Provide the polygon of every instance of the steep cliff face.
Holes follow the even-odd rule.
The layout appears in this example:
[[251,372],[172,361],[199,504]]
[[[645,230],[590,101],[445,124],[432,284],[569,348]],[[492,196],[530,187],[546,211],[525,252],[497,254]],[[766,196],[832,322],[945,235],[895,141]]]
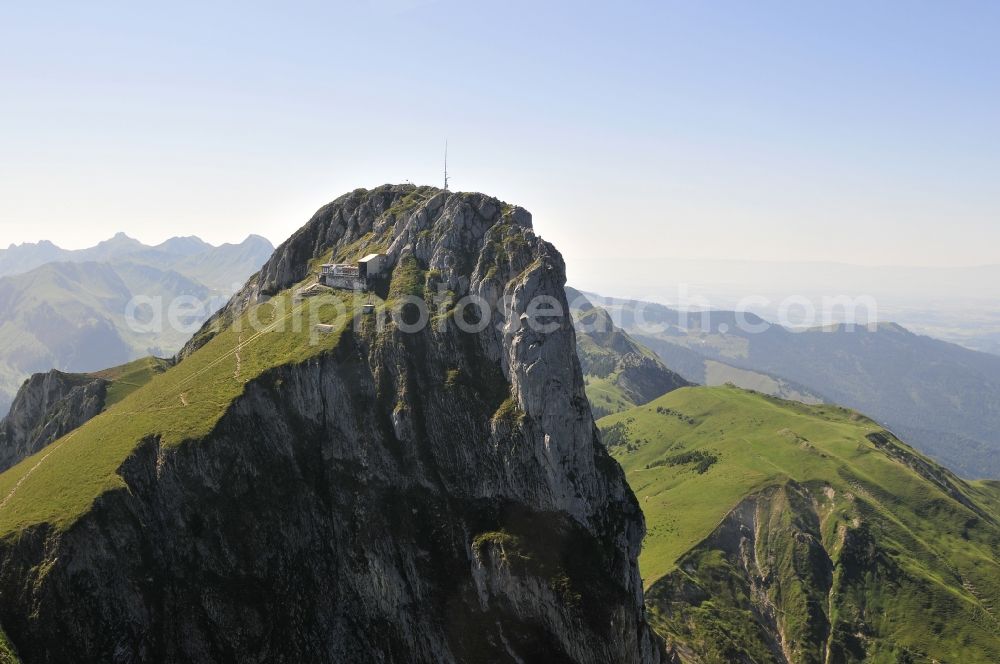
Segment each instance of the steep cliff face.
[[[382,292],[387,306],[345,328],[331,349],[272,367],[246,383],[208,435],[169,445],[154,425],[117,467],[123,487],[101,492],[88,510],[57,527],[41,523],[4,534],[0,544],[0,621],[24,662],[411,662],[658,662],[667,657],[645,622],[637,558],[644,531],[641,513],[620,469],[601,446],[586,398],[563,289],[565,270],[557,250],[533,235],[529,213],[485,196],[402,186],[354,192],[321,209],[181,352],[182,361],[130,398],[182,374],[241,313],[289,289],[307,284],[321,259],[353,260],[370,251],[387,252],[393,275]],[[405,296],[433,304],[430,326],[406,332]],[[563,308],[544,332],[529,323],[538,297]],[[456,307],[465,295],[475,296],[484,309]],[[128,398],[100,417],[107,419],[130,407]],[[265,334],[257,344],[278,343]]]
[[54,370],[31,376],[19,390],[8,415],[0,423],[0,472],[7,469],[89,420],[103,409],[107,391],[108,381],[83,374],[70,374]]

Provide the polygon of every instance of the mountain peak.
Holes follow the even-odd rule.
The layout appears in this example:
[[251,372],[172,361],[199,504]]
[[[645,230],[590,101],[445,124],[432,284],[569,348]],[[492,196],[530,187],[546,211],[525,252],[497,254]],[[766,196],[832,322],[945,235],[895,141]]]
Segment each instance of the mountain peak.
[[[273,255],[173,367],[77,430],[60,463],[14,466],[0,479],[18,487],[0,514],[0,534],[40,522],[66,525],[49,539],[37,538],[12,552],[0,536],[4,616],[41,615],[39,621],[3,623],[20,652],[45,653],[50,661],[105,661],[111,651],[126,659],[143,659],[153,634],[185,634],[171,646],[177,661],[205,661],[212,652],[228,660],[349,661],[359,660],[486,661],[662,662],[662,648],[646,623],[637,559],[644,530],[641,513],[621,471],[600,443],[584,390],[572,321],[566,314],[565,266],[557,249],[534,234],[527,211],[485,195],[393,185],[349,193],[322,208]],[[352,263],[373,252],[384,255],[384,264],[364,295],[316,286],[322,262]],[[454,298],[435,307],[435,324],[410,326],[402,309],[446,292]],[[459,304],[468,296],[493,323],[473,329]],[[530,324],[535,305],[554,300],[563,308],[540,326]],[[244,635],[247,622],[295,626],[259,632],[250,643]],[[309,325],[284,324],[289,315],[309,316]],[[244,334],[254,322],[266,322],[265,334]],[[71,607],[57,602],[80,588]],[[247,604],[246,583],[254,585],[253,604]],[[31,500],[40,490],[56,500]]]
[[[246,304],[280,292],[308,276],[311,262],[371,237],[380,238],[380,244],[370,240],[368,248],[379,248],[388,254],[390,264],[396,264],[404,255],[414,255],[425,269],[453,271],[453,266],[444,264],[446,255],[467,268],[473,267],[476,254],[480,252],[487,233],[502,220],[512,229],[532,230],[532,216],[527,210],[481,193],[447,191],[435,187],[406,184],[386,184],[372,189],[360,188],[343,195],[319,209],[310,220],[277,248],[261,269],[259,276],[234,296],[226,315],[241,311]],[[454,237],[454,246],[445,247],[430,242],[432,228],[443,237]],[[445,219],[458,225],[447,228]],[[467,274],[461,277],[466,281],[473,275]],[[197,335],[194,344],[203,339]]]
[[36,242],[10,243],[7,248],[8,251],[23,249],[59,249],[59,247],[49,240],[44,239]]
[[251,248],[255,250],[262,250],[273,251],[275,247],[271,241],[265,237],[257,234],[249,234],[244,240],[237,245],[238,246],[246,248]]
[[153,248],[175,254],[186,255],[192,255],[212,249],[212,245],[204,241],[200,238],[194,235],[180,236],[169,238]]
[[113,237],[103,242],[139,242],[131,237],[124,232],[120,231],[111,236]]

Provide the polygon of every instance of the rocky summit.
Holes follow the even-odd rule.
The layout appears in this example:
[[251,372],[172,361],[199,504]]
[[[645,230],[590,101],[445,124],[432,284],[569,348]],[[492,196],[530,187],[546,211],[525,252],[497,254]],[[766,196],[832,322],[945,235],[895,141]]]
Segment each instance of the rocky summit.
[[[565,268],[557,249],[534,235],[530,213],[487,196],[408,185],[354,191],[321,208],[186,346],[175,364],[74,431],[0,475],[0,636],[22,662],[658,662],[672,659],[646,624],[637,558],[644,533],[643,517],[620,468],[601,445],[587,399],[564,290]],[[318,270],[325,263],[355,261],[374,252],[386,256],[386,279],[361,297],[317,286]],[[299,330],[280,327],[279,305],[287,302],[289,314],[324,303],[348,310],[347,323],[320,317]],[[544,332],[526,324],[539,297],[563,308]],[[415,300],[432,304],[429,323],[413,331],[397,313]],[[456,305],[467,295],[483,305],[474,316]],[[255,333],[241,326],[249,318],[267,323]]]

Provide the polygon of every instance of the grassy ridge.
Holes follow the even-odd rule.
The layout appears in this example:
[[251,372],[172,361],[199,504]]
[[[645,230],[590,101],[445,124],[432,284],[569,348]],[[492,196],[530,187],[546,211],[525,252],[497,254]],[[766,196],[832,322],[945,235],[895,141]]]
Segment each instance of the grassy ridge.
[[[911,443],[966,478],[1000,478],[1000,389],[1000,356],[979,352],[910,332],[896,324],[882,323],[875,327],[836,325],[794,331],[751,318],[746,321],[762,327],[752,332],[742,324],[744,317],[733,312],[714,311],[691,317],[664,306],[634,302],[608,302],[625,329],[640,335],[639,340],[657,351],[665,362],[693,380],[710,384],[710,380],[730,380],[752,389],[753,373],[760,377],[762,390],[772,376],[785,397],[796,398],[790,391],[853,407],[876,417]],[[656,334],[641,330],[636,315],[641,307],[645,322],[662,326]],[[701,371],[699,361],[710,360],[739,368],[739,372],[712,364]]]
[[[638,343],[616,325],[604,309],[591,307],[574,311],[578,355],[584,375],[586,393],[596,417],[619,412],[647,402],[687,383],[683,378],[666,368],[652,351]],[[571,289],[568,294],[578,303],[581,296]]]
[[[873,661],[997,661],[1000,656],[1000,620],[1000,536],[993,485],[964,482],[917,454],[871,420],[850,410],[827,405],[807,406],[729,387],[680,389],[644,406],[599,420],[613,455],[621,462],[643,509],[649,530],[640,563],[650,597],[670,598],[668,604],[650,607],[664,633],[702,648],[731,640],[715,661],[767,650],[750,627],[755,619],[747,607],[753,601],[744,569],[725,558],[710,537],[718,537],[720,523],[745,499],[758,495],[755,522],[764,524],[757,536],[756,555],[768,571],[770,599],[792,646],[828,618],[835,633],[830,642],[847,654],[857,648]],[[816,595],[816,554],[833,562],[833,585],[830,597]],[[825,554],[803,549],[803,532],[812,529]],[[816,601],[820,618],[810,625],[801,617]]]
[[171,364],[168,360],[154,357],[145,357],[123,365],[90,374],[95,377],[110,381],[112,385],[108,387],[105,407],[108,408],[117,403],[139,388],[145,385],[155,376],[167,370]]
[[590,402],[596,418],[605,413],[617,413],[633,408],[636,404],[629,397],[619,383],[620,374],[616,372],[604,377],[599,377],[591,375],[585,375],[585,388],[587,397]]
[[1000,481],[994,480],[984,480],[970,483],[974,486],[981,492],[983,499],[991,505],[996,512],[1000,513]]
[[[88,509],[94,499],[103,492],[123,485],[115,471],[142,439],[157,435],[167,447],[207,435],[248,383],[271,367],[303,361],[335,346],[344,327],[318,335],[313,324],[336,322],[338,307],[350,312],[360,305],[351,294],[330,293],[309,299],[312,321],[300,315],[303,305],[295,303],[289,292],[248,309],[237,324],[228,327],[190,357],[127,394],[119,392],[120,400],[88,423],[0,475],[0,536],[7,536],[33,524],[46,522],[63,528]],[[156,371],[151,363],[120,370],[121,377],[145,376]]]
[[[791,477],[801,481],[824,477],[829,470],[829,455],[836,454],[851,461],[867,454],[858,449],[858,440],[880,428],[872,421],[834,406],[809,406],[773,399],[727,386],[715,388],[684,388],[637,408],[600,419],[598,423],[602,430],[618,427],[628,430],[627,442],[611,447],[611,453],[622,464],[646,516],[650,534],[640,562],[647,586],[673,569],[678,558],[712,532],[726,514],[748,494]],[[700,475],[686,465],[656,466],[657,462],[674,454],[695,450],[719,456],[722,462]],[[825,456],[798,443],[796,439],[823,439]],[[879,474],[884,461],[873,459],[872,474]]]

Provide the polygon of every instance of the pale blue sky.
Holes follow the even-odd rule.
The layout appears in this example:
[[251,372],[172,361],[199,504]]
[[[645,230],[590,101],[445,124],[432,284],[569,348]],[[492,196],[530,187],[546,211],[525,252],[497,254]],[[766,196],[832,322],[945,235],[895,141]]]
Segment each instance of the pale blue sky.
[[440,184],[442,142],[449,137],[454,189],[485,191],[531,209],[539,232],[558,245],[572,265],[605,256],[826,260],[880,264],[956,265],[1000,262],[1000,4],[993,2],[628,2],[624,3],[446,2],[388,0],[366,3],[0,2],[0,244],[49,239],[68,247],[83,246],[121,230],[150,242],[180,234],[197,234],[213,242],[238,240],[252,231],[279,243],[325,202],[354,187],[404,181]]

